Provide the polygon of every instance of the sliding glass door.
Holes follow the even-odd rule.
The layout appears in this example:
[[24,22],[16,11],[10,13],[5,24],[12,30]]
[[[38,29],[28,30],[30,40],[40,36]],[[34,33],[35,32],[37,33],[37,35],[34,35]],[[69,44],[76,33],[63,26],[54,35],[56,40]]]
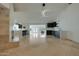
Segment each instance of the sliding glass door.
[[46,34],[45,25],[30,25],[30,42],[32,43],[36,43],[43,42],[45,40],[46,36]]

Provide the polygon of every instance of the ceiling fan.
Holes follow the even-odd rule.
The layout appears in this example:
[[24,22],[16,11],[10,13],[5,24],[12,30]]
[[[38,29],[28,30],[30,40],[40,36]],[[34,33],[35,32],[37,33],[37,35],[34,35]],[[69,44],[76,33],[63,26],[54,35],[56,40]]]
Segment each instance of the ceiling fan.
[[46,14],[46,12],[49,10],[45,9],[46,4],[44,3],[42,3],[42,15],[43,17],[47,17]]
[[49,9],[44,8],[46,7],[46,4],[44,3],[42,3],[42,13],[41,13],[43,17],[49,17],[45,14],[51,10]]

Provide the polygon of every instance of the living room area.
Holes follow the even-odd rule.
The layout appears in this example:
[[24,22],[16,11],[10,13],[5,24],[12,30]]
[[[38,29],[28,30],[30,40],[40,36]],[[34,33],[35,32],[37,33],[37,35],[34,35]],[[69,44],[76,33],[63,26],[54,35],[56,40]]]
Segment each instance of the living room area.
[[[1,49],[0,50],[0,55],[29,55],[33,56],[35,55],[46,56],[47,54],[47,56],[51,55],[49,56],[55,55],[53,56],[62,55],[77,55],[75,56],[79,55],[79,43],[78,36],[79,38],[78,33],[79,35],[78,27],[75,25],[79,25],[79,19],[78,21],[79,17],[79,4],[73,3],[10,3],[12,4],[6,3],[8,4],[5,3],[1,4],[1,7],[5,6],[6,8],[7,9],[1,8],[1,11],[7,10],[7,14],[6,12],[1,14],[0,17],[2,17],[0,21],[0,27],[3,29],[0,29],[1,31],[1,33],[0,33],[2,38],[0,38],[0,43],[1,41],[0,45]],[[1,39],[5,38],[4,39],[4,40]]]

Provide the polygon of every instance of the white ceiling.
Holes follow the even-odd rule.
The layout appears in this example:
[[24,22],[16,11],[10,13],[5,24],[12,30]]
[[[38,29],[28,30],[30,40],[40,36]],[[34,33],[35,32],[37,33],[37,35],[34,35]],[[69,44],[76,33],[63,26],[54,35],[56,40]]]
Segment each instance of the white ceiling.
[[41,13],[42,13],[43,10],[42,3],[17,3],[13,5],[15,6],[14,7],[15,15],[16,19],[20,20],[20,22],[27,23],[43,23],[52,22],[50,21],[56,20],[57,16],[59,16],[59,14],[65,10],[65,7],[66,9],[69,5],[66,3],[46,3],[46,7],[45,5],[44,10],[47,10],[47,12],[45,12],[45,15],[48,17],[43,17]]

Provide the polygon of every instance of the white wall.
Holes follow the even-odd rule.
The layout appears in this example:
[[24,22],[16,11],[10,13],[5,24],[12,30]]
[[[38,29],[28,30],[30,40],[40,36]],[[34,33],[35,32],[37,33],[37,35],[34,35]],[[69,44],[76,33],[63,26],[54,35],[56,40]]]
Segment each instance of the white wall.
[[[32,13],[24,12],[15,12],[14,15],[15,15],[14,18],[20,22],[24,24],[29,23],[40,23],[44,24],[48,22],[49,21],[51,21],[51,19],[49,18],[42,17],[41,12],[30,12]],[[54,18],[56,18],[55,16]],[[53,19],[52,20],[53,22]]]
[[60,25],[61,30],[66,31],[68,31],[68,38],[74,41],[79,42],[79,4],[72,4],[62,13],[61,14],[58,18],[57,20],[61,21],[59,23],[59,27]]
[[12,32],[11,34],[12,28],[14,17],[14,11],[13,4],[9,4],[10,6],[9,5],[10,11],[10,16],[9,27],[9,34],[10,32],[9,37],[9,41],[12,42]]

